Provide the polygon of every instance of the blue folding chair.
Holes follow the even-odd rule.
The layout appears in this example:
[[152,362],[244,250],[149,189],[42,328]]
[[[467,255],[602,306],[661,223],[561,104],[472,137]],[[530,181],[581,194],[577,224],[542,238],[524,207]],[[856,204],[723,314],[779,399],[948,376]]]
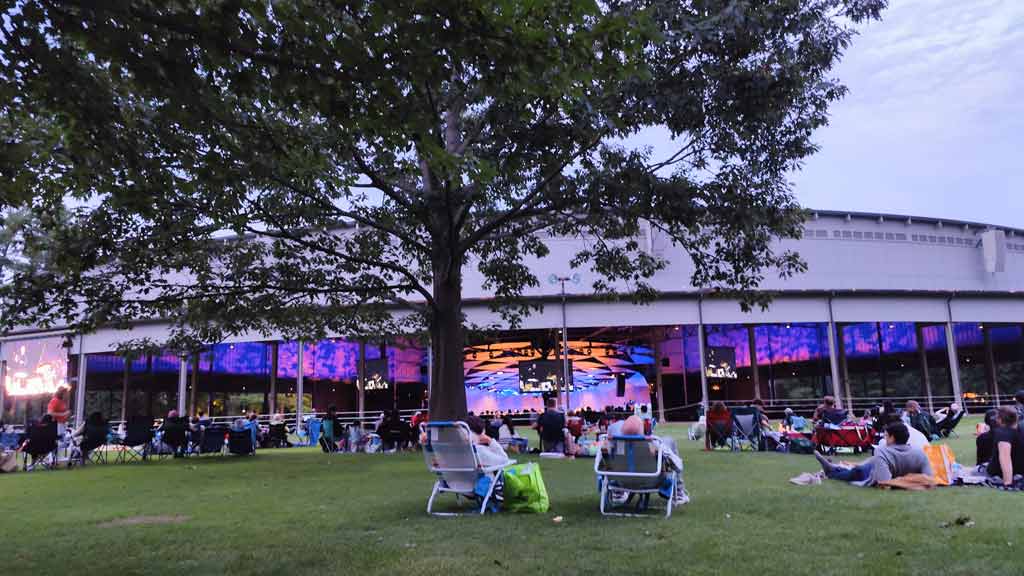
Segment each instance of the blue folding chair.
[[[595,457],[594,469],[600,488],[600,511],[602,515],[637,517],[649,516],[638,512],[649,508],[651,494],[660,495],[666,499],[665,518],[671,517],[677,487],[676,478],[663,465],[664,450],[660,440],[655,437],[631,435],[627,436],[615,436],[605,440],[605,444]],[[636,506],[637,513],[613,512],[614,508],[628,506],[635,495],[640,498]],[[624,502],[617,506],[612,500],[619,496]]]
[[427,504],[427,514],[442,516],[457,516],[461,513],[451,513],[433,512],[433,506],[436,498],[441,494],[450,493],[455,495],[457,503],[461,503],[462,499],[479,503],[478,514],[485,514],[498,486],[503,481],[503,468],[516,462],[511,460],[496,466],[484,467],[480,462],[472,444],[470,428],[463,422],[429,422],[423,428],[426,434],[426,440],[423,444],[423,452],[428,470],[438,476]]

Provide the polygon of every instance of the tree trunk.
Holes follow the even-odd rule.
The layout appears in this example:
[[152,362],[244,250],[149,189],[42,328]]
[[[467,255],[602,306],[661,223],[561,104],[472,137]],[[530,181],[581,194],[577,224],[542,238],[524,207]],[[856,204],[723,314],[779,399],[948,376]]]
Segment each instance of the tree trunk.
[[432,388],[429,400],[431,421],[446,421],[462,419],[467,413],[466,391],[464,384],[464,332],[462,315],[461,268],[459,264],[454,264],[449,271],[442,259],[435,259],[433,294],[436,309],[430,320],[430,331],[434,355],[432,367]]

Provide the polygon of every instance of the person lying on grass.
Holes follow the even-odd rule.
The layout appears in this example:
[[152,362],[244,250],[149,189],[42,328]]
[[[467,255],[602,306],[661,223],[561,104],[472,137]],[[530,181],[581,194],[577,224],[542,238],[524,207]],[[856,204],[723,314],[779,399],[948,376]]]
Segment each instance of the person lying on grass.
[[872,486],[882,482],[910,474],[918,473],[930,476],[934,475],[928,459],[922,450],[907,444],[910,434],[906,425],[901,422],[886,425],[885,432],[886,445],[877,447],[873,456],[857,466],[847,467],[834,464],[820,452],[814,452],[827,478],[864,486]]

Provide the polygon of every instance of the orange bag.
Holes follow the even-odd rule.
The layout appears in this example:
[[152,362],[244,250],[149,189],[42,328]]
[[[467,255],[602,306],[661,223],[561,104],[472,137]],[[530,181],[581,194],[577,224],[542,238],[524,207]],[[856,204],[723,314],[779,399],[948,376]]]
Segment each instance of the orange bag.
[[945,486],[949,486],[954,479],[953,470],[955,459],[953,452],[949,446],[945,445],[928,445],[923,448],[925,453],[928,458],[934,474],[934,478],[937,485]]

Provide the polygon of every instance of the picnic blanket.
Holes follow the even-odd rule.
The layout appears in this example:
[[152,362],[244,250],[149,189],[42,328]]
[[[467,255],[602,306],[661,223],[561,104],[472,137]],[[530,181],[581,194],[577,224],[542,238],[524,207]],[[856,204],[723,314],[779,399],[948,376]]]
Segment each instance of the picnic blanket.
[[933,489],[937,485],[936,481],[933,477],[922,474],[913,473],[889,480],[878,482],[877,486],[882,489],[899,489],[911,491],[920,491]]

